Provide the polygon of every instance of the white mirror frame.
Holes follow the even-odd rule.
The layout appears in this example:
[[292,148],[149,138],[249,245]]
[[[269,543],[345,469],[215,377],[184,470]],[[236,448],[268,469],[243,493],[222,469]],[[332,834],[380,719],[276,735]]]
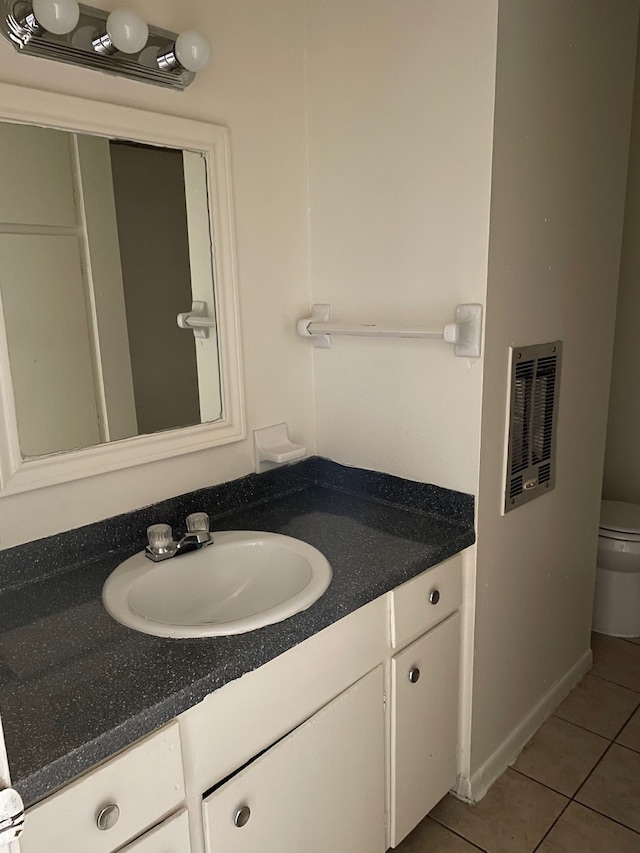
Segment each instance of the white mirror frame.
[[210,211],[211,243],[213,247],[215,298],[223,417],[218,421],[126,439],[96,446],[25,460],[21,456],[5,326],[0,303],[0,496],[35,489],[225,444],[246,438],[242,381],[240,336],[230,173],[229,137],[227,129],[211,124],[0,83],[0,121],[22,123],[202,152],[206,161]]

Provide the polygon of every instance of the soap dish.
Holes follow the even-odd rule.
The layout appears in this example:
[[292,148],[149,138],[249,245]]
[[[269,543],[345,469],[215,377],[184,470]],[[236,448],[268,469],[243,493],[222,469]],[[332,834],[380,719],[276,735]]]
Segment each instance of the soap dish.
[[255,430],[254,431],[254,453],[256,473],[260,473],[302,458],[306,455],[306,447],[295,443],[290,440],[286,422]]

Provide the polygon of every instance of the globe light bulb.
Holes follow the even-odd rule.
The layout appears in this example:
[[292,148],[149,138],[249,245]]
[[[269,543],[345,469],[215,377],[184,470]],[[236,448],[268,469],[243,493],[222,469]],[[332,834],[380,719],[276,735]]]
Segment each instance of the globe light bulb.
[[78,2],[74,0],[33,0],[32,5],[33,14],[40,26],[45,30],[51,33],[60,35],[69,33],[75,28],[78,22],[80,13]]
[[141,51],[147,43],[149,33],[147,24],[137,13],[125,8],[118,8],[108,15],[106,27],[109,39],[114,48],[124,53],[131,54]]
[[175,54],[180,64],[186,69],[193,72],[197,72],[202,70],[209,64],[211,57],[211,48],[206,38],[196,31],[185,31],[177,37],[175,44]]

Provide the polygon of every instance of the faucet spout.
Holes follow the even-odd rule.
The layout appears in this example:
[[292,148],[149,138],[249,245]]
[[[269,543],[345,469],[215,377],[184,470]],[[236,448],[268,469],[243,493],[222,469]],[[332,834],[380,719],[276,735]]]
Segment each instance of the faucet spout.
[[208,545],[213,544],[213,539],[209,532],[197,531],[199,532],[189,532],[182,536],[176,543],[176,550],[173,556],[178,556],[191,551],[200,549]]

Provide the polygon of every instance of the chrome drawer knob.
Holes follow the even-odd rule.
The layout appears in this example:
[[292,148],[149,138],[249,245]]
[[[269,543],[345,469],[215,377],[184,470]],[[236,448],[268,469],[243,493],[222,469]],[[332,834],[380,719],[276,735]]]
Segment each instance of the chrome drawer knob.
[[108,804],[101,809],[97,814],[96,821],[98,829],[102,831],[107,831],[114,827],[118,821],[120,814],[120,808],[115,804]]
[[437,605],[440,599],[440,595],[439,590],[435,589],[430,592],[429,597],[429,602],[433,605]]
[[246,806],[239,807],[234,816],[234,825],[239,828],[244,827],[247,823],[251,815],[250,807]]
[[409,681],[413,684],[417,683],[420,677],[420,672],[419,668],[415,667],[409,671]]

